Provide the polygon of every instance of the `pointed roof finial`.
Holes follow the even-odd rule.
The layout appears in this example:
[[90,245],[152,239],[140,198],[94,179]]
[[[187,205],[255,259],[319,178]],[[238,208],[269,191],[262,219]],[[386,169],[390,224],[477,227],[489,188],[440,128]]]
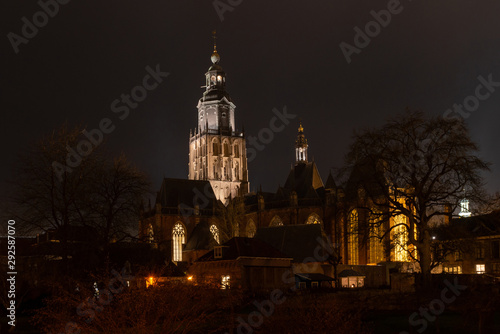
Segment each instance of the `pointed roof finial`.
[[303,133],[304,130],[302,125],[300,120],[299,122],[299,126],[298,131],[299,133]]
[[214,49],[211,58],[211,60],[213,64],[217,64],[220,60],[220,57],[218,53],[217,54],[216,45],[216,30],[213,30],[212,35],[214,42]]
[[213,30],[212,33],[212,37],[214,41],[214,50],[216,53],[216,38],[217,38],[216,34],[216,30]]

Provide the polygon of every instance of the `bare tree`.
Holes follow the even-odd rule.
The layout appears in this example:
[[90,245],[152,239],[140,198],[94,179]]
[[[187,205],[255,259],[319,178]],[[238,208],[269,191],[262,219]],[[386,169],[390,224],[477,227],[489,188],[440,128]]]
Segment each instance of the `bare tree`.
[[421,112],[408,112],[403,115],[390,120],[380,128],[366,131],[355,135],[354,141],[346,158],[347,164],[345,171],[351,171],[350,184],[351,191],[362,192],[369,200],[373,215],[379,215],[378,219],[372,219],[371,224],[381,225],[390,221],[386,226],[385,235],[404,232],[411,255],[420,265],[424,285],[430,284],[432,263],[431,250],[431,234],[432,222],[450,213],[447,209],[451,205],[452,211],[458,206],[466,188],[468,198],[472,201],[481,201],[484,196],[480,173],[488,168],[488,164],[476,156],[478,149],[477,145],[473,143],[463,120],[449,120],[437,117],[427,117]]
[[[89,196],[88,180],[95,164],[95,156],[91,154],[84,157],[69,154],[78,144],[81,137],[81,129],[77,127],[71,129],[67,124],[45,136],[20,155],[12,185],[12,192],[8,198],[10,215],[18,222],[24,233],[44,232],[50,230],[58,230],[62,247],[64,259],[68,256],[67,249],[68,226],[83,223],[89,214],[84,210],[84,206]],[[69,167],[65,164],[69,161],[75,167]]]
[[135,232],[140,217],[141,207],[143,200],[149,189],[150,185],[145,174],[132,165],[122,153],[117,159],[100,160],[89,180],[92,197],[88,203],[88,206],[91,217],[86,223],[97,230],[100,239],[100,244],[105,247],[112,242],[119,241],[129,237],[134,237],[137,233]]
[[110,242],[119,240],[131,234],[131,228],[138,223],[140,206],[149,186],[146,176],[136,168],[131,165],[123,155],[115,159],[105,153],[104,144],[93,145],[81,127],[70,128],[67,124],[44,137],[21,155],[12,189],[13,193],[10,199],[12,214],[25,228],[29,234],[52,230],[56,230],[60,239],[65,262],[69,254],[68,243],[69,231],[72,226],[91,226],[98,236],[92,241],[106,252]]

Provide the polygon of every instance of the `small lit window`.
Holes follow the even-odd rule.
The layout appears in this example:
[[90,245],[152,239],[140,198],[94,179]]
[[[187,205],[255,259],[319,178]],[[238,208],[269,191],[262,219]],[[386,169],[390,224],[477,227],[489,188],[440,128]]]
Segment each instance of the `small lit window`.
[[215,75],[212,75],[211,77],[211,81],[214,85],[216,81],[216,79]]
[[485,264],[476,264],[476,273],[479,274],[484,274],[485,272]]
[[94,292],[94,297],[99,298],[99,294],[100,294],[97,282],[94,282],[93,286]]
[[230,287],[230,276],[228,275],[223,275],[221,278],[221,289],[229,289]]
[[222,81],[222,76],[220,75],[218,75],[217,78],[218,83],[221,83]]

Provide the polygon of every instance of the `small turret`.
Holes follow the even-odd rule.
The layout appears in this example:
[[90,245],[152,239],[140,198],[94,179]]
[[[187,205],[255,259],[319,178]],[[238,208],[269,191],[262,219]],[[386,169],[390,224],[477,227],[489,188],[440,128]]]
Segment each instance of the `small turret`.
[[296,164],[302,163],[306,163],[308,162],[307,153],[308,146],[307,141],[304,134],[304,128],[303,128],[301,123],[299,123],[298,134],[295,147],[296,147]]

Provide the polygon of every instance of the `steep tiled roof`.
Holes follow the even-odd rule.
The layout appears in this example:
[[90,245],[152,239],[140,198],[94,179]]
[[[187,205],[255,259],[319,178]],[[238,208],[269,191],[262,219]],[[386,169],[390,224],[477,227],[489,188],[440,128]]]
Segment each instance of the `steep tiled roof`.
[[200,209],[213,209],[216,196],[215,195],[209,181],[165,178],[159,191],[157,194],[156,203],[162,205],[162,207],[167,207],[174,208],[181,204],[190,208],[194,208],[195,205],[198,205]]
[[204,221],[196,225],[189,237],[189,238],[185,246],[184,250],[206,250],[211,249],[214,245],[218,245],[214,238],[212,233],[210,231],[210,227],[208,222]]
[[[317,253],[323,256],[322,252],[329,251],[324,249],[320,240],[323,241],[323,245],[327,242],[322,234],[321,227],[319,224],[312,224],[308,225],[289,225],[272,227],[258,228],[255,238],[265,242],[279,250],[283,253],[293,258],[295,262],[302,262],[306,259],[310,258],[314,258]],[[318,252],[316,250],[319,245],[322,249],[322,251]]]
[[289,191],[296,191],[298,198],[316,198],[323,194],[324,190],[324,186],[320,175],[314,162],[308,163],[300,163],[294,166],[290,171],[287,179],[283,188]]
[[465,218],[460,218],[452,219],[449,226],[444,226],[440,231],[440,238],[441,240],[462,238],[500,235],[500,210],[496,210],[488,214],[473,216]]
[[269,258],[291,258],[264,242],[255,238],[235,237],[220,246],[223,246],[222,258],[218,259],[214,259],[214,252],[209,252],[198,259],[197,261],[206,261],[229,260],[233,260],[242,257]]

